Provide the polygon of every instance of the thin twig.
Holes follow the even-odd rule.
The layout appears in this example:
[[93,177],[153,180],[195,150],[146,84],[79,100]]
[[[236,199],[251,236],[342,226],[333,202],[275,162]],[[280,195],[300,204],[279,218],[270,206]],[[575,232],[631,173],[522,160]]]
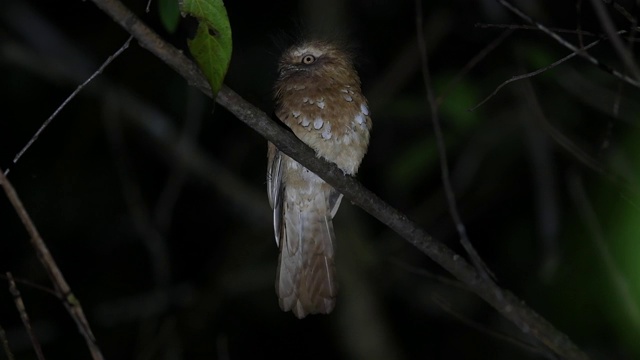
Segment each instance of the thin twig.
[[[503,24],[481,23],[476,23],[474,27],[481,28],[493,28],[515,30],[541,30],[536,26],[532,25],[512,24]],[[550,30],[558,33],[575,34],[588,36],[604,38],[604,35],[596,34],[591,32],[579,30],[572,30],[560,28],[550,28]]]
[[[488,96],[479,103],[473,107],[467,110],[471,112],[474,111],[496,95],[502,88],[512,82],[529,78],[535,76],[553,68],[570,59],[579,54],[578,52],[574,52],[556,61],[549,65],[539,69],[532,72],[527,73],[515,76],[507,80],[502,83]],[[585,51],[596,45],[600,43],[601,40],[597,40],[578,51]],[[621,33],[627,32],[623,30]]]
[[[18,161],[29,148],[37,139],[44,130],[64,107],[90,82],[97,76],[102,73],[105,68],[124,51],[127,49],[133,37],[131,35],[121,48],[108,58],[94,73],[72,92],[72,93],[53,113],[40,127],[23,148],[16,155],[13,160],[13,164],[16,164]],[[8,175],[11,169],[7,168],[4,174]]]
[[434,295],[433,300],[439,307],[467,326],[487,335],[518,347],[530,352],[543,355],[548,355],[548,351],[545,349],[525,342],[512,336],[495,331],[492,330],[482,325],[467,318],[463,315],[457,312],[440,296]]
[[610,172],[596,159],[591,156],[587,153],[579,146],[550,123],[544,115],[538,102],[537,97],[530,83],[526,81],[526,98],[533,101],[532,107],[536,109],[537,116],[535,116],[541,127],[559,146],[586,167],[592,170],[637,199],[640,195],[640,192],[628,180]]
[[547,119],[541,116],[540,121],[542,127],[557,144],[585,166],[595,172],[603,176],[614,184],[622,188],[627,192],[636,198],[640,195],[637,189],[626,180],[616,175],[609,173],[599,161],[588,154],[570,139],[546,120]]
[[[500,29],[521,30],[535,30],[540,31],[540,28],[534,25],[510,24],[503,24],[481,23],[476,23],[474,27],[481,28],[496,28]],[[572,30],[560,28],[548,28],[557,33],[561,33],[572,34],[580,36],[585,36],[596,37],[602,39],[608,38],[603,34],[598,34],[580,29],[578,30]],[[630,41],[637,42],[637,39],[627,38]],[[632,27],[632,29],[638,31],[639,29]],[[580,42],[580,48],[582,45]]]
[[609,5],[612,3],[615,10],[617,11],[629,21],[634,27],[637,26],[637,19],[632,15],[621,5],[616,1],[614,0],[602,0],[605,4]]
[[556,271],[560,261],[558,238],[559,230],[559,204],[555,167],[551,165],[554,161],[553,156],[552,141],[544,130],[544,126],[548,124],[547,120],[531,81],[525,81],[518,88],[521,93],[517,96],[523,108],[519,111],[523,112],[522,121],[526,135],[531,161],[533,175],[535,210],[542,252],[541,261],[539,272],[545,279],[549,279]]
[[[142,99],[121,84],[115,84],[102,76],[92,83],[92,86],[85,88],[83,95],[93,97],[101,101],[110,94],[115,94],[123,116],[129,123],[143,131],[153,142],[160,152],[164,161],[170,166],[178,165],[186,170],[193,177],[200,180],[229,202],[229,211],[242,214],[245,220],[257,226],[264,226],[269,218],[266,211],[270,207],[262,199],[263,191],[248,184],[246,180],[221,164],[214,158],[204,152],[200,146],[194,143],[185,143],[180,145],[179,133],[170,117],[158,110],[157,106]],[[19,45],[8,42],[0,44],[0,53],[6,56],[2,59],[11,62],[51,81],[57,81],[61,79],[65,81],[79,83],[91,75],[78,66],[71,69],[58,67],[70,56],[84,64],[87,57],[84,53],[71,49],[68,38],[54,38],[58,45],[55,54],[42,49],[45,56],[39,56]],[[49,32],[50,37],[56,35]],[[86,65],[91,68],[91,64]]]
[[15,360],[15,358],[12,353],[10,347],[6,334],[5,330],[0,325],[0,342],[2,343],[2,347],[6,356],[7,356],[7,360]]
[[578,0],[576,1],[576,5],[577,25],[576,30],[578,37],[578,41],[580,49],[584,49],[584,42],[583,38],[584,34],[582,31],[582,24],[581,20],[582,14],[582,0]]
[[442,104],[449,93],[461,79],[483,59],[491,52],[501,44],[509,35],[513,33],[513,30],[510,29],[502,32],[499,37],[496,38],[471,59],[454,77],[447,85],[440,95],[437,99],[436,98],[438,107]]
[[[48,287],[34,283],[30,281],[18,278],[13,278],[13,279],[16,283],[24,285],[47,293],[56,297],[56,298],[60,298],[59,297],[55,290],[52,289]],[[9,277],[5,276],[7,275],[0,274],[0,279],[4,279],[8,281],[9,281]]]
[[[624,88],[624,82],[619,81],[617,94],[614,99],[612,106],[612,119],[608,122],[606,131],[600,146],[600,154],[609,147],[614,125],[613,118],[614,119],[618,119],[620,107],[622,100],[622,95]],[[638,31],[637,23],[635,18],[631,17],[630,20],[631,24],[631,28],[628,40],[628,48],[625,54],[633,54],[636,39],[635,38]],[[619,12],[626,13],[626,9],[622,8]],[[631,61],[635,66],[635,63],[632,58]],[[610,17],[606,17],[610,22]],[[615,5],[620,6],[616,3]]]
[[[513,294],[500,288],[494,283],[479,281],[481,277],[475,269],[459,255],[440,242],[434,239],[414,222],[410,221],[406,216],[383,201],[352,177],[346,176],[336,165],[316,156],[313,150],[300,141],[295,135],[285,130],[268,116],[224,85],[216,98],[217,103],[225,108],[267,140],[273,143],[282,151],[322,178],[356,205],[368,212],[397,233],[465,284],[474,292],[522,330],[534,336],[560,356],[569,359],[588,359],[587,355],[574,344],[570,339]],[[181,52],[163,40],[118,0],[91,0],[100,8],[137,39],[141,45],[183,76],[189,83],[198,88],[211,97],[211,90],[201,71]],[[505,296],[497,296],[500,292]]]
[[389,262],[393,265],[398,267],[410,273],[426,278],[433,280],[442,284],[450,287],[468,291],[473,291],[463,283],[459,281],[446,276],[438,275],[425,269],[421,267],[414,266],[407,263],[398,259],[390,259]]
[[640,70],[637,65],[630,50],[623,43],[616,31],[616,29],[606,9],[601,0],[590,0],[593,6],[597,16],[600,21],[605,32],[608,36],[615,50],[622,61],[635,79],[640,81]]
[[506,0],[496,0],[501,4],[514,13],[526,21],[534,25],[565,47],[576,53],[602,70],[616,77],[637,88],[640,88],[640,81],[623,74],[596,59],[584,51],[578,48],[542,24],[534,20],[529,16],[524,13],[508,1]]
[[8,198],[22,222],[30,237],[31,244],[34,248],[39,259],[53,283],[57,293],[69,313],[76,323],[80,332],[86,341],[94,360],[102,360],[103,356],[97,344],[88,322],[79,301],[72,292],[62,273],[57,265],[46,244],[40,235],[14,188],[4,174],[0,168],[0,182]]
[[450,214],[453,220],[461,242],[472,262],[484,279],[486,281],[491,281],[492,274],[488,267],[481,258],[469,240],[466,229],[458,210],[454,191],[450,179],[450,172],[448,166],[448,160],[438,113],[438,107],[435,98],[431,82],[431,78],[428,66],[428,57],[426,49],[425,40],[422,31],[422,0],[416,0],[416,18],[417,38],[422,65],[423,82],[426,90],[427,98],[431,113],[431,118],[439,156],[441,172],[441,176]]
[[45,359],[40,343],[35,335],[24,304],[20,292],[17,287],[12,275],[11,272],[7,272],[6,275],[8,279],[9,283],[9,290],[13,297],[15,304],[20,316],[22,322],[30,338],[33,347],[35,352],[38,359],[43,360]]
[[568,180],[568,186],[573,200],[583,222],[597,251],[596,252],[601,258],[610,277],[617,295],[636,329],[636,333],[640,333],[640,308],[630,288],[629,283],[622,271],[618,267],[612,254],[607,246],[603,230],[597,215],[587,196],[581,177],[576,171],[570,173]]

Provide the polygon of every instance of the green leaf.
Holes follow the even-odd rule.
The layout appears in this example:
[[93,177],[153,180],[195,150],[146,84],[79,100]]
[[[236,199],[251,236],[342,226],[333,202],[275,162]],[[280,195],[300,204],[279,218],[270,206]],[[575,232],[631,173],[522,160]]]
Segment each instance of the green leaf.
[[188,40],[188,45],[192,55],[208,80],[211,86],[214,96],[216,95],[221,87],[229,65],[232,51],[232,44],[231,29],[228,18],[227,13],[222,0],[180,0],[180,10],[183,16],[193,16],[198,22],[196,33],[194,38]]
[[177,28],[179,21],[180,17],[180,13],[177,0],[159,0],[158,7],[159,17],[163,25],[168,32],[174,33]]

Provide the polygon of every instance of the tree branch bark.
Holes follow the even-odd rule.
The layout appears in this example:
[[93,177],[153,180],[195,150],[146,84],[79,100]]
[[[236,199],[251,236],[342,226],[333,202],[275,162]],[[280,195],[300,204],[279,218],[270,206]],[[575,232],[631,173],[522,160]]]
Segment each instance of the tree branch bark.
[[[397,233],[449,272],[508,319],[518,326],[522,332],[535,338],[561,357],[569,359],[588,359],[587,355],[583,352],[563,333],[558,330],[548,321],[524,304],[524,302],[508,291],[500,288],[494,282],[483,279],[465,259],[434,238],[403,214],[386,203],[366,188],[353,177],[346,176],[333,164],[316,157],[314,152],[291,133],[279,125],[263,112],[251,104],[227,87],[223,86],[215,101],[232,113],[239,119],[281,150],[321,177],[343,194],[346,198],[372,215]],[[163,40],[118,0],[91,0],[100,8],[138,40],[140,44],[184,77],[188,82],[208,95],[212,96],[209,86],[197,66],[181,52]]]
[[[54,286],[56,294],[62,301],[65,307],[75,322],[80,332],[84,337],[92,356],[92,360],[103,360],[104,358],[98,345],[79,301],[72,292],[71,289],[45,243],[15,190],[7,178],[6,178],[2,169],[0,169],[0,184],[22,222],[30,237],[31,244],[35,250],[38,258],[45,269]],[[10,282],[14,279],[8,278]]]

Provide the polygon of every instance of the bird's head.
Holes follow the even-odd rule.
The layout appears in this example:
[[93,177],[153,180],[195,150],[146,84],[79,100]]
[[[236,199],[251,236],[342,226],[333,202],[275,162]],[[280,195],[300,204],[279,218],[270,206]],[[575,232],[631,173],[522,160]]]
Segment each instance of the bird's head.
[[322,41],[307,41],[300,44],[293,46],[284,52],[280,59],[278,69],[279,81],[289,82],[305,82],[312,86],[314,82],[321,81],[328,81],[332,83],[349,83],[355,81],[359,82],[358,77],[353,65],[350,53],[333,43]]

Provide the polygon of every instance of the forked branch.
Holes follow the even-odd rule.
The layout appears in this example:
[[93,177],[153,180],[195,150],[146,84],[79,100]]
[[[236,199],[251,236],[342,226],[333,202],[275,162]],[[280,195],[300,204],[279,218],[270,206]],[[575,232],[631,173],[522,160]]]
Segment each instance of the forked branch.
[[[367,189],[354,178],[346,176],[334,165],[316,157],[312,150],[254,106],[224,85],[215,100],[266,139],[276,144],[278,148],[324,179],[342,193],[348,199],[381,221],[452,274],[522,330],[531,335],[561,357],[568,359],[587,359],[588,357],[565,335],[508,291],[500,288],[496,284],[484,281],[473,266],[442,243],[434,239],[425,231],[400,212],[387,204]],[[199,70],[184,54],[163,40],[120,2],[116,0],[91,0],[100,8],[138,40],[139,43],[184,77],[189,83],[211,96],[209,86]]]

